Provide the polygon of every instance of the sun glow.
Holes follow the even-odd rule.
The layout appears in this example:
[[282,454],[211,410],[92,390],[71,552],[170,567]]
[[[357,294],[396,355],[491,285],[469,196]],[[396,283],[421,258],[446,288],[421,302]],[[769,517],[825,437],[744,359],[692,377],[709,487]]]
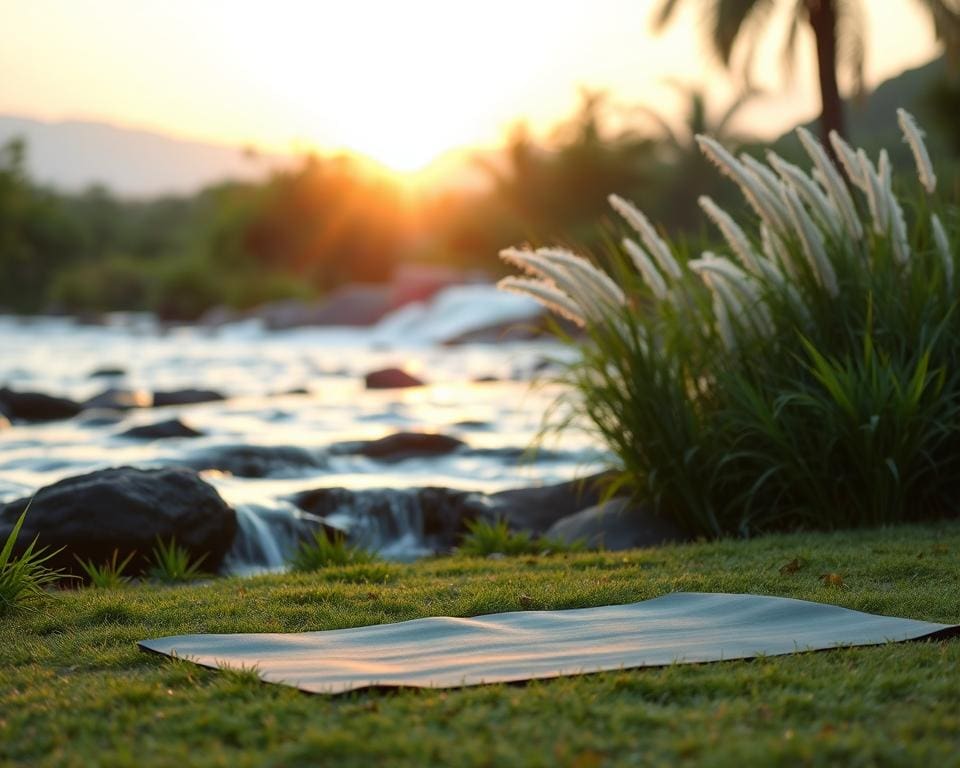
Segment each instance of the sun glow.
[[[204,5],[205,13],[223,13],[232,19],[219,45],[231,46],[230,61],[244,60],[245,82],[268,99],[285,124],[295,126],[297,140],[315,148],[356,151],[395,171],[410,173],[424,168],[439,155],[457,146],[496,143],[516,115],[516,104],[525,100],[537,107],[536,86],[556,55],[557,42],[545,34],[541,40],[520,39],[521,31],[535,25],[543,10],[538,3],[522,4],[489,3],[480,8],[453,3],[415,2],[400,4],[365,2],[296,5],[295,23],[276,30],[278,14],[273,4],[266,10],[236,3],[219,9]],[[255,57],[241,57],[241,51],[260,51]]]
[[[350,150],[408,178],[436,176],[436,158],[456,148],[498,145],[518,119],[526,122],[534,135],[544,135],[578,106],[577,86],[607,89],[620,105],[645,103],[669,118],[685,107],[664,76],[705,85],[716,104],[729,103],[739,85],[703,53],[698,9],[691,2],[663,35],[649,35],[651,3],[632,0],[486,0],[482,2],[354,0],[166,0],[162,3],[103,0],[80,3],[45,0],[17,3],[0,1],[0,112],[52,120],[89,119],[148,129],[186,138],[284,153],[307,150],[324,154]],[[927,19],[911,0],[890,1],[880,11],[869,4],[868,79],[871,83],[928,59],[935,51]],[[758,83],[772,95],[746,110],[744,125],[763,127],[770,136],[816,113],[818,103],[810,39],[796,69],[804,83],[786,90],[779,75],[780,47],[775,34],[757,56]]]

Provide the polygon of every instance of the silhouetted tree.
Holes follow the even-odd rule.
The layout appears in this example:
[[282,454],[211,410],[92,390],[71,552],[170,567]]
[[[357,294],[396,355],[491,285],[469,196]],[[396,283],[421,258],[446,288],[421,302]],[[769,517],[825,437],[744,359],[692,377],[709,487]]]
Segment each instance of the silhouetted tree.
[[[820,128],[824,138],[832,129],[846,135],[843,107],[838,84],[838,70],[841,64],[846,66],[853,76],[858,89],[862,88],[864,55],[862,5],[861,0],[790,0],[794,6],[787,38],[786,59],[791,61],[799,27],[804,23],[808,24],[815,38],[821,106]],[[747,42],[752,49],[779,0],[714,0],[709,6],[708,29],[712,46],[724,65],[729,66],[734,48],[740,40]],[[952,54],[960,49],[960,11],[955,0],[916,0],[930,13],[937,35]],[[661,0],[654,16],[655,27],[661,28],[667,24],[683,0]]]

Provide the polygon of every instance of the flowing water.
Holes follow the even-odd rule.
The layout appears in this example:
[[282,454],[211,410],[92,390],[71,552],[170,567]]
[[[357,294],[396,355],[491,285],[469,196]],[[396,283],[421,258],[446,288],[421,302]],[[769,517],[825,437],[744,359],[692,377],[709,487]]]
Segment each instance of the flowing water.
[[[369,329],[306,329],[266,333],[256,321],[213,329],[197,327],[162,328],[151,317],[125,316],[105,326],[84,326],[67,319],[42,318],[26,321],[0,316],[0,386],[85,399],[113,386],[146,391],[204,388],[221,391],[228,399],[187,406],[137,409],[93,419],[88,412],[70,420],[15,425],[0,431],[0,502],[21,497],[62,478],[110,466],[153,466],[178,464],[199,453],[229,446],[295,446],[316,458],[315,466],[271,465],[261,478],[241,477],[213,470],[201,473],[237,511],[240,530],[228,563],[238,572],[281,568],[296,543],[303,515],[288,498],[296,492],[320,488],[390,489],[382,494],[357,494],[353,503],[337,509],[326,521],[389,558],[408,559],[433,551],[413,489],[428,486],[486,492],[558,482],[599,470],[607,456],[585,436],[569,432],[532,458],[525,455],[557,390],[530,383],[548,360],[562,357],[566,350],[549,341],[441,346],[438,340],[527,312],[532,308],[479,287],[445,292],[427,307],[407,307]],[[329,449],[344,442],[375,439],[400,431],[440,433],[461,439],[466,445],[446,455],[387,462]],[[201,437],[148,440],[119,437],[128,428],[176,418],[202,433]],[[370,370],[398,366],[424,380],[427,386],[392,390],[366,390],[363,378]],[[124,374],[115,378],[90,377],[102,368],[122,368]]]

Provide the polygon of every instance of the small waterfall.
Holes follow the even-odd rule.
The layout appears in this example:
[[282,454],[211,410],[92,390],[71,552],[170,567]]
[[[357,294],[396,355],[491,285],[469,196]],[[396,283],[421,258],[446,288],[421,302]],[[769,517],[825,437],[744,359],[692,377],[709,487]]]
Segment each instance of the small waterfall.
[[384,317],[371,331],[371,338],[375,343],[386,344],[434,343],[457,337],[464,333],[502,324],[528,322],[542,314],[543,308],[529,297],[500,291],[495,285],[479,283],[452,286],[438,292],[426,303],[409,304]]
[[324,519],[329,525],[345,531],[353,544],[378,553],[382,557],[393,560],[410,560],[434,553],[437,543],[425,533],[424,514],[420,498],[416,489],[359,492],[352,495],[350,502],[327,514]]
[[489,501],[477,494],[438,488],[380,489],[354,491],[342,488],[327,488],[302,493],[297,506],[287,501],[275,507],[249,503],[237,505],[238,534],[227,560],[227,570],[233,573],[250,573],[281,570],[300,542],[321,529],[342,531],[351,543],[375,553],[387,560],[408,561],[448,549],[458,541],[464,519],[489,513]]
[[231,573],[247,575],[258,572],[279,571],[286,567],[288,559],[296,549],[300,541],[307,538],[322,525],[322,521],[312,515],[303,512],[290,503],[281,503],[277,508],[256,504],[241,504],[236,507],[238,529],[233,545],[226,559],[225,570]]

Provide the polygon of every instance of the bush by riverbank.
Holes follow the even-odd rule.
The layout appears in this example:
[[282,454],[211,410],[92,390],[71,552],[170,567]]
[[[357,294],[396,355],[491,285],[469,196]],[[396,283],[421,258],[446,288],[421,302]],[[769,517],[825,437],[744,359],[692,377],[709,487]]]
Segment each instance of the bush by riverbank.
[[960,480],[960,376],[960,314],[956,313],[957,210],[936,174],[913,116],[899,109],[898,122],[916,160],[915,179],[894,179],[887,150],[875,161],[834,133],[827,148],[802,128],[797,141],[809,155],[803,169],[768,151],[765,164],[745,152],[737,156],[710,137],[697,137],[704,154],[740,189],[749,212],[726,212],[707,196],[699,199],[707,219],[727,241],[722,251],[704,251],[696,258],[664,240],[649,219],[630,202],[613,194],[609,200],[631,229],[605,271],[581,256],[560,248],[506,249],[501,256],[531,276],[504,278],[502,288],[532,296],[585,329],[587,339],[568,339],[579,355],[558,378],[569,387],[554,427],[583,426],[616,454],[621,483],[695,536],[751,535],[761,531],[877,525],[955,516]]
[[960,738],[959,641],[920,642],[753,660],[619,672],[513,686],[495,686],[449,691],[371,692],[330,699],[258,682],[252,672],[214,672],[137,651],[137,639],[193,632],[290,632],[348,627],[438,615],[468,616],[501,611],[568,608],[638,601],[673,591],[753,592],[834,603],[858,610],[950,623],[960,622],[960,525],[952,522],[849,533],[783,535],[607,554],[588,553],[493,560],[440,558],[372,573],[361,565],[175,587],[153,586],[64,592],[36,613],[20,612],[3,619],[0,637],[0,761],[14,765],[433,765],[524,765],[711,764],[955,764]]

